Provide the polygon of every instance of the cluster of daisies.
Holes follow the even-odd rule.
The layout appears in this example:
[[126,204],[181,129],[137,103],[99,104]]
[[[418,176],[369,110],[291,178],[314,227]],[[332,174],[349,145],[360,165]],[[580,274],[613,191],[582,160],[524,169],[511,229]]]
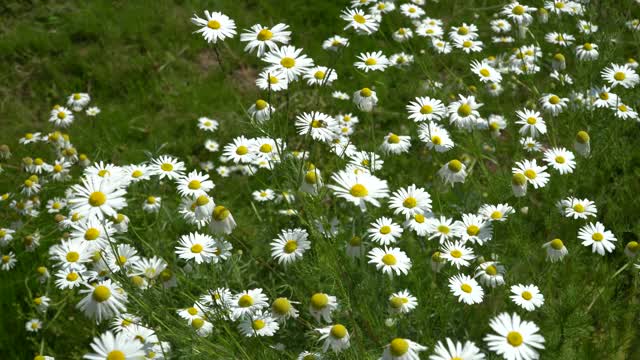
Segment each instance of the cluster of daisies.
[[[27,332],[45,332],[52,305],[70,298],[85,317],[110,328],[92,340],[86,360],[159,359],[170,357],[171,346],[142,315],[128,312],[129,299],[156,287],[169,291],[180,286],[175,271],[178,263],[187,278],[193,268],[218,265],[232,257],[235,228],[253,224],[237,224],[230,209],[213,196],[214,179],[272,173],[275,179],[285,165],[298,170],[290,177],[259,186],[237,196],[254,203],[275,204],[292,225],[260,238],[269,243],[271,261],[283,269],[306,260],[316,241],[337,237],[346,227],[351,234],[341,248],[350,260],[365,259],[372,272],[385,281],[410,274],[415,259],[429,255],[433,272],[447,271],[450,300],[466,307],[482,303],[490,289],[509,285],[509,299],[527,315],[545,305],[545,298],[536,283],[508,283],[509,260],[499,262],[497,254],[485,257],[487,243],[505,241],[494,234],[519,212],[508,203],[486,204],[451,216],[434,205],[432,185],[391,184],[382,174],[396,156],[409,156],[416,148],[436,154],[437,179],[444,189],[460,187],[470,177],[482,176],[472,170],[480,166],[471,156],[450,155],[464,149],[467,137],[501,138],[511,129],[527,158],[512,160],[511,195],[523,199],[561,177],[571,177],[578,166],[589,160],[592,149],[588,131],[574,128],[575,140],[559,144],[554,128],[570,111],[585,111],[596,118],[609,115],[624,120],[638,120],[638,114],[628,102],[640,82],[636,60],[601,64],[601,53],[611,49],[587,15],[588,1],[546,0],[540,9],[513,0],[499,9],[482,34],[480,25],[465,22],[446,26],[444,20],[430,17],[424,0],[397,3],[393,1],[355,0],[340,13],[345,33],[333,35],[319,45],[330,55],[330,63],[318,65],[304,50],[291,44],[292,32],[287,24],[249,26],[239,37],[246,53],[264,62],[254,82],[262,95],[242,109],[260,136],[239,135],[222,145],[214,137],[206,140],[203,147],[218,155],[217,162],[201,161],[199,169],[189,169],[179,156],[161,155],[142,163],[119,165],[92,160],[77,151],[64,131],[85,115],[92,118],[100,113],[86,93],[72,93],[64,106],[54,105],[47,120],[56,131],[27,133],[18,142],[27,154],[14,169],[21,182],[16,192],[0,195],[0,203],[16,221],[0,225],[0,270],[9,271],[46,241],[47,264],[34,269],[40,284],[30,305],[32,317],[25,324]],[[338,353],[351,347],[350,319],[342,310],[345,300],[321,291],[298,298],[269,296],[264,288],[236,289],[217,284],[201,291],[198,300],[174,313],[194,335],[210,338],[219,322],[231,322],[241,337],[269,337],[305,325],[315,334],[314,342],[297,355],[299,360],[322,359],[329,350]],[[425,51],[435,58],[452,53],[469,60],[465,72],[480,85],[444,97],[443,84],[430,79],[423,87],[427,94],[404,100],[403,123],[375,138],[377,117],[385,114],[370,74],[410,70],[421,62]],[[485,330],[484,347],[471,340],[440,339],[432,350],[431,360],[482,360],[488,350],[508,360],[538,359],[546,341],[535,323],[505,311],[491,319]],[[557,200],[559,214],[579,224],[577,238],[594,253],[604,256],[616,250],[617,237],[600,222],[595,201],[572,196]],[[347,91],[334,90],[330,96],[353,108],[349,111],[326,111],[319,102],[290,115],[289,94],[294,87],[309,87],[319,91],[340,84],[336,60],[351,56],[348,62],[370,84]],[[159,256],[134,230],[139,217],[162,219],[163,214],[187,224],[191,231],[173,236],[173,258]],[[237,36],[236,22],[222,13],[207,11],[190,19],[199,34],[221,54],[220,44]],[[388,47],[403,49],[392,53],[370,48],[351,55],[357,36],[378,36],[384,18],[397,11],[405,26],[391,29]],[[420,300],[409,288],[385,294],[389,328],[417,308]],[[412,360],[431,349],[405,337],[390,337],[379,355],[385,360]],[[498,114],[482,111],[484,102],[522,86],[533,99],[512,113]],[[300,198],[326,202],[349,217],[296,221],[306,215]],[[540,256],[555,264],[570,254],[564,240],[541,239]],[[600,69],[600,77],[581,88],[574,87],[573,65]],[[407,237],[431,241],[437,251],[415,254],[407,250]],[[535,26],[550,30],[558,19],[571,24],[573,32],[547,32],[539,42],[531,31]],[[226,121],[202,116],[195,125],[203,133],[214,134]],[[283,117],[296,133],[272,134],[272,123]],[[31,225],[39,217],[53,218],[53,228],[42,232]],[[530,78],[548,70],[548,86],[540,91]],[[487,36],[494,47],[507,44],[501,54],[484,56]],[[640,251],[640,245],[633,240],[625,245],[624,254],[633,259]],[[626,31],[637,32],[640,26],[638,19],[626,22]],[[423,53],[413,51],[414,36],[427,46]],[[1,145],[0,159],[12,158],[9,146]],[[358,133],[371,133],[370,143],[356,141]],[[37,360],[54,358],[38,352]]]

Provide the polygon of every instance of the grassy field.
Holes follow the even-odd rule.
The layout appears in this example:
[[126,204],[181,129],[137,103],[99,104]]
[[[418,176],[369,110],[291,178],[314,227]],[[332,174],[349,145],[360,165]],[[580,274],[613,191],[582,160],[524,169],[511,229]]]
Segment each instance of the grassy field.
[[[592,63],[577,63],[572,49],[566,49],[568,71],[576,83],[565,87],[549,80],[550,58],[560,49],[543,41],[546,31],[575,33],[579,45],[585,37],[577,33],[574,18],[551,17],[548,25],[531,26],[531,36],[516,45],[539,43],[543,50],[542,72],[523,78],[505,74],[505,93],[490,98],[469,67],[471,60],[509,51],[514,46],[490,44],[488,23],[505,3],[491,0],[428,1],[427,15],[444,20],[446,30],[463,22],[477,24],[488,48],[480,54],[433,55],[422,37],[400,45],[390,39],[391,31],[411,23],[397,12],[385,15],[380,32],[368,37],[345,32],[339,14],[347,2],[290,0],[206,1],[99,1],[37,2],[9,1],[0,3],[0,143],[10,145],[13,155],[0,175],[0,193],[16,192],[26,175],[19,167],[19,158],[40,156],[52,163],[54,155],[45,145],[19,146],[17,140],[27,132],[50,132],[49,110],[75,91],[87,91],[102,111],[96,119],[78,120],[67,130],[75,147],[90,158],[120,165],[139,163],[162,154],[176,155],[192,170],[208,159],[218,166],[220,153],[208,153],[202,143],[212,137],[223,146],[239,135],[254,137],[262,134],[247,117],[246,110],[258,98],[267,96],[255,87],[255,78],[265,63],[246,53],[237,37],[221,45],[222,65],[188,19],[204,10],[221,11],[236,21],[239,31],[254,24],[289,23],[293,32],[291,44],[301,48],[320,65],[334,64],[340,79],[330,88],[312,88],[301,82],[292,86],[288,104],[283,94],[273,98],[278,114],[269,129],[287,140],[289,149],[308,149],[310,158],[322,171],[325,183],[347,163],[318,143],[310,144],[294,128],[295,115],[304,111],[355,112],[361,121],[351,140],[362,150],[376,151],[388,131],[413,136],[410,154],[384,157],[384,168],[375,175],[388,181],[391,191],[414,183],[431,193],[434,213],[455,217],[475,211],[483,204],[508,203],[517,210],[507,221],[494,226],[493,240],[475,251],[477,255],[500,260],[507,267],[506,286],[486,290],[484,302],[471,306],[458,303],[448,290],[448,278],[459,272],[450,265],[437,274],[431,270],[430,258],[440,245],[406,230],[399,245],[414,261],[409,275],[388,279],[363,258],[349,259],[344,250],[354,228],[363,236],[369,223],[392,212],[384,205],[364,213],[324,190],[319,197],[297,193],[298,217],[281,216],[276,205],[253,202],[252,191],[269,187],[277,190],[298,189],[298,163],[286,160],[272,172],[262,171],[252,177],[236,174],[226,178],[210,173],[216,186],[211,195],[230,209],[239,226],[228,239],[234,246],[233,257],[223,264],[194,266],[190,272],[173,252],[179,236],[196,230],[179,219],[176,210],[180,200],[172,185],[155,182],[130,187],[126,214],[131,218],[130,231],[118,240],[132,244],[146,257],[156,255],[166,259],[181,285],[172,289],[137,290],[126,278],[118,278],[129,295],[128,312],[140,315],[172,349],[176,359],[294,359],[303,350],[318,349],[316,326],[308,314],[309,297],[318,290],[337,296],[340,306],[333,318],[349,327],[352,347],[337,356],[327,352],[327,358],[377,359],[391,339],[404,336],[429,348],[421,357],[426,359],[439,339],[473,340],[493,360],[482,339],[490,331],[489,320],[501,311],[515,312],[538,325],[546,341],[542,359],[640,359],[639,336],[640,282],[637,269],[623,251],[627,242],[638,241],[640,204],[639,122],[618,120],[608,111],[570,108],[549,122],[549,135],[542,142],[571,149],[577,131],[586,130],[591,136],[592,157],[578,158],[575,172],[562,176],[553,171],[550,185],[517,199],[511,193],[511,168],[516,161],[533,157],[520,147],[514,111],[534,105],[540,94],[552,92],[566,97],[602,83],[599,71],[610,63],[624,63],[628,57],[640,58],[640,32],[630,32],[623,23],[640,16],[640,7],[632,0],[592,1],[584,17],[601,26],[592,41],[600,45],[600,58]],[[47,212],[25,222],[10,247],[19,261],[13,270],[0,272],[0,348],[3,359],[30,359],[41,350],[57,359],[79,359],[90,350],[91,339],[109,328],[106,323],[96,324],[74,308],[80,296],[37,283],[36,266],[53,266],[46,250],[63,236]],[[274,337],[246,338],[239,334],[233,322],[217,321],[211,336],[199,338],[175,312],[190,306],[205,290],[223,286],[239,291],[260,286],[272,300],[282,295],[299,302],[300,318],[281,328]],[[485,132],[452,131],[457,146],[446,154],[431,152],[418,141],[416,124],[407,119],[405,105],[417,96],[429,95],[448,103],[461,94],[471,94],[470,85],[476,86],[482,115],[503,114],[509,126],[496,138]],[[555,203],[568,196],[591,199],[598,205],[597,219],[617,236],[616,250],[603,258],[582,245],[575,235],[585,222],[559,216]],[[284,268],[271,258],[270,243],[283,228],[305,227],[311,234],[312,248],[301,261]],[[415,53],[416,63],[407,70],[359,73],[352,65],[359,52],[374,51]],[[418,308],[391,326],[386,326],[388,295],[407,288],[420,300]],[[510,284],[537,284],[545,298],[544,306],[528,314],[508,299]],[[374,113],[359,113],[351,102],[331,98],[333,89],[351,93],[365,86],[375,88],[381,103]],[[472,160],[468,178],[453,188],[443,185],[435,174],[444,163],[457,157]],[[36,315],[31,298],[46,293],[53,299],[42,332],[26,333],[24,323]],[[563,239],[571,254],[560,263],[546,263],[542,244],[556,238]],[[339,56],[322,51],[321,42],[334,34],[348,35],[352,44]],[[36,252],[25,252],[18,239],[37,230],[44,236]],[[220,120],[220,129],[211,137],[196,128],[200,115]],[[144,214],[140,204],[151,194],[164,198],[160,214]],[[334,216],[341,222],[336,236],[325,237],[314,227],[317,220],[326,225]],[[640,106],[638,89],[614,89],[636,111]],[[20,218],[4,203],[0,203],[0,227],[7,227]],[[69,184],[51,184],[40,198],[63,195]],[[427,92],[422,84],[427,78],[444,84],[440,90]],[[272,347],[284,343],[284,353]]]

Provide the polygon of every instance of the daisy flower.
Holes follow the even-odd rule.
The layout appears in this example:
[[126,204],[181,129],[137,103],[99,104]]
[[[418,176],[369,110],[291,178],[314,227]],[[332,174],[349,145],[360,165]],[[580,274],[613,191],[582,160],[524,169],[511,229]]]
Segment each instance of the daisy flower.
[[238,327],[240,332],[246,337],[261,336],[273,336],[279,328],[278,322],[271,316],[269,312],[261,311],[253,314],[249,317],[245,317],[240,323]]
[[273,190],[269,189],[265,189],[263,190],[258,190],[253,192],[252,195],[255,201],[264,202],[272,200],[275,198],[275,194]]
[[116,231],[111,221],[101,220],[95,217],[89,217],[71,225],[72,229],[71,236],[72,241],[86,242],[89,248],[93,250],[103,249],[108,245],[110,241],[114,241],[113,236]]
[[338,124],[332,116],[322,113],[313,111],[315,112],[303,113],[297,116],[295,124],[299,135],[306,135],[308,134],[315,140],[326,142],[333,140],[338,132]]
[[202,130],[210,132],[214,132],[218,128],[219,124],[216,120],[205,117],[200,117],[198,120],[198,128]]
[[640,81],[640,77],[635,70],[626,64],[622,65],[612,64],[608,67],[604,68],[601,72],[602,79],[609,84],[612,88],[619,85],[625,88],[632,88],[636,86]]
[[163,155],[158,158],[153,159],[151,166],[151,171],[161,179],[166,178],[170,180],[176,180],[183,176],[184,176],[185,167],[184,163],[180,161],[176,158],[168,155]]
[[279,71],[285,74],[290,82],[296,80],[311,68],[314,64],[313,60],[302,53],[302,49],[298,49],[293,46],[282,46],[282,47],[272,50],[263,57],[263,61],[264,61],[272,65],[269,68],[270,70]]
[[72,112],[67,108],[56,105],[50,112],[49,122],[53,122],[55,126],[65,128],[72,124],[74,120],[74,116]]
[[371,224],[369,229],[367,230],[369,237],[374,242],[381,245],[388,245],[396,243],[401,236],[403,231],[403,228],[397,224],[390,218],[385,217],[381,217]]
[[214,188],[214,183],[209,179],[209,175],[200,173],[195,170],[181,178],[177,180],[177,189],[179,193],[182,197],[196,197],[202,195],[206,195],[208,191]]
[[324,50],[336,52],[348,46],[349,46],[349,39],[342,37],[338,35],[334,35],[323,42],[322,46]]
[[71,194],[68,201],[72,211],[77,212],[84,217],[96,216],[100,219],[116,215],[117,210],[124,208],[127,204],[124,198],[126,191],[118,188],[110,181],[95,177],[82,178],[82,184],[74,185],[71,188]]
[[349,340],[350,336],[348,331],[345,326],[340,324],[336,324],[321,328],[317,328],[316,331],[320,333],[319,341],[324,340],[323,348],[323,352],[327,352],[330,347],[334,353],[338,353],[348,348],[349,348],[350,344]]
[[531,137],[528,137],[520,139],[520,143],[525,151],[530,152],[536,152],[541,150],[543,145],[539,142],[534,139],[536,138]]
[[472,249],[464,246],[464,242],[458,241],[452,242],[446,241],[440,251],[440,257],[448,261],[458,269],[461,267],[465,267],[469,265],[471,261],[475,259],[475,256]]
[[362,53],[357,57],[359,61],[355,62],[354,65],[357,68],[366,72],[373,71],[384,71],[389,64],[388,58],[380,51],[375,52],[370,52]]
[[560,202],[561,210],[566,217],[576,219],[586,219],[590,216],[597,216],[597,208],[594,202],[590,200],[586,199],[580,199],[573,197],[568,197]]
[[237,225],[233,216],[229,210],[225,207],[221,205],[218,205],[214,207],[209,226],[210,231],[215,234],[218,233],[230,234]]
[[427,350],[427,347],[421,345],[408,339],[398,338],[394,338],[389,344],[385,346],[381,359],[382,360],[410,360],[419,359],[418,353]]
[[35,133],[27,133],[21,138],[20,138],[18,142],[25,145],[27,144],[34,143],[44,140],[41,136],[41,133],[37,132]]
[[528,360],[539,359],[539,354],[536,349],[544,349],[544,338],[538,334],[539,330],[538,326],[532,322],[524,321],[516,314],[501,313],[496,317],[492,318],[490,322],[490,326],[496,334],[487,334],[484,339],[487,343],[490,350],[501,356],[505,359],[511,360],[515,359]]
[[67,104],[72,110],[77,112],[82,110],[89,103],[91,99],[90,95],[87,93],[74,93],[68,97]]
[[383,142],[380,147],[381,151],[387,154],[393,154],[397,155],[408,152],[411,145],[411,136],[406,136],[398,135],[394,133],[388,133],[385,137]]
[[349,9],[349,8],[342,11],[341,16],[343,20],[349,22],[343,29],[346,30],[352,28],[359,34],[367,35],[375,32],[378,30],[380,23],[379,18],[375,15],[368,14],[361,9]]
[[158,196],[148,196],[143,203],[142,207],[144,211],[145,211],[149,213],[156,213],[160,210],[162,201],[162,198]]
[[470,241],[475,244],[476,243],[481,245],[492,239],[492,227],[491,222],[480,215],[472,214],[462,214],[462,221],[457,221],[454,224],[453,229],[457,236],[460,237],[463,242]]
[[582,45],[576,46],[576,56],[579,60],[584,61],[592,61],[597,59],[599,55],[598,48],[597,44],[587,42]]
[[615,116],[624,120],[629,119],[633,119],[637,120],[638,118],[638,113],[635,111],[629,106],[625,104],[621,103],[619,105],[613,108]]
[[568,98],[562,98],[554,94],[547,94],[540,98],[539,102],[545,111],[550,112],[552,116],[556,116],[559,114],[567,107],[569,100]]
[[502,80],[502,75],[494,68],[485,61],[483,60],[482,62],[474,61],[471,64],[471,68],[472,72],[479,76],[481,82],[498,83]]
[[477,103],[474,96],[470,96],[466,97],[462,95],[459,95],[459,100],[452,102],[447,109],[449,115],[450,123],[458,128],[470,130],[473,126],[476,119],[480,117],[478,110],[484,104],[480,103]]
[[256,86],[261,90],[277,92],[287,89],[289,84],[287,76],[284,72],[280,71],[276,71],[269,69],[264,69],[258,76],[256,80]]
[[86,289],[82,289],[78,292],[86,296],[75,306],[87,316],[99,322],[117,315],[126,310],[125,304],[127,301],[127,295],[121,287],[117,283],[113,282],[109,279],[97,282],[95,285],[89,284],[85,284]]
[[375,172],[381,170],[383,166],[384,162],[376,152],[358,151],[353,153],[350,157],[349,161],[349,165],[367,170],[369,172]]
[[25,330],[29,332],[38,332],[41,328],[42,330],[42,321],[41,321],[38,319],[31,319],[25,323]]
[[179,240],[179,245],[175,247],[176,253],[180,259],[188,260],[194,260],[198,264],[204,263],[217,262],[215,255],[217,251],[214,240],[210,235],[195,232],[186,235],[182,235]]
[[310,297],[310,301],[309,310],[312,316],[318,321],[321,319],[328,323],[332,322],[331,314],[338,306],[337,300],[335,296],[330,295],[323,293],[316,293]]
[[120,332],[114,335],[110,330],[97,337],[94,338],[91,344],[91,346],[93,353],[86,354],[82,357],[87,360],[124,359],[141,359],[145,357],[145,352],[143,348],[144,344],[139,341],[126,332]]
[[417,214],[428,214],[431,210],[431,198],[429,194],[424,188],[418,188],[414,183],[406,188],[402,188],[395,191],[391,196],[389,203],[389,207],[394,210],[394,214],[404,214],[407,220]]
[[561,174],[565,174],[572,173],[575,168],[576,164],[575,159],[575,155],[571,152],[564,148],[553,148],[547,149],[544,153],[544,161],[559,172]]
[[10,252],[6,254],[2,254],[0,257],[0,269],[4,271],[8,271],[12,269],[15,265],[17,262],[16,257],[14,252],[10,251]]
[[234,21],[227,16],[219,12],[211,12],[204,10],[205,18],[201,18],[195,14],[194,14],[190,21],[195,25],[201,27],[193,33],[198,33],[202,35],[207,42],[215,44],[219,41],[223,41],[227,38],[233,38],[236,34],[236,26]]
[[289,26],[285,24],[280,23],[270,28],[258,24],[254,25],[249,29],[245,30],[240,36],[240,41],[248,43],[247,44],[244,49],[245,52],[251,53],[255,51],[258,57],[262,57],[267,49],[270,50],[276,50],[280,44],[288,44],[290,40],[291,31],[287,31]]
[[476,269],[475,278],[479,279],[480,283],[486,286],[495,287],[505,284],[504,278],[505,270],[504,266],[494,261],[485,261],[480,264]]
[[444,105],[440,100],[427,97],[417,97],[405,107],[409,113],[409,118],[416,122],[429,121],[438,121],[444,117],[446,113],[446,109]]
[[431,42],[431,44],[438,54],[447,54],[451,52],[452,50],[451,44],[448,42],[438,38],[433,38]]
[[311,68],[304,74],[304,78],[309,86],[313,86],[315,85],[322,86],[326,85],[330,86],[338,77],[336,70],[329,68],[325,66],[316,66]]
[[514,212],[514,209],[508,204],[491,205],[485,204],[479,210],[479,214],[489,221],[497,221],[502,222],[506,221],[507,217]]
[[453,226],[453,219],[448,218],[444,216],[441,216],[436,218],[437,217],[427,219],[429,227],[429,240],[439,239],[440,244],[444,244],[448,240],[452,239],[454,235]]
[[370,203],[378,208],[380,205],[379,199],[387,198],[389,192],[387,182],[367,173],[356,174],[348,171],[343,170],[333,174],[332,179],[338,185],[328,185],[328,187],[334,191],[336,195],[360,207],[362,211],[366,211],[366,203]]
[[480,41],[473,40],[469,39],[465,40],[460,38],[455,38],[454,41],[453,46],[459,49],[468,54],[474,52],[478,52],[482,51],[483,47],[483,43]]
[[402,274],[407,275],[412,265],[411,261],[403,251],[398,248],[391,248],[385,247],[384,250],[381,248],[375,248],[369,251],[368,255],[370,264],[375,264],[377,270],[380,270],[392,277],[394,273],[398,276]]
[[249,163],[253,161],[255,157],[254,153],[249,150],[253,148],[254,141],[250,139],[248,139],[244,136],[240,136],[235,138],[232,142],[226,145],[223,150],[223,156],[228,159],[235,163]]
[[511,286],[511,293],[514,294],[510,296],[513,302],[527,311],[532,311],[540,307],[544,304],[544,296],[540,292],[537,286],[533,285],[523,285],[520,284]]
[[542,247],[546,249],[546,260],[553,263],[562,260],[568,253],[568,251],[561,239],[555,239],[551,241],[546,243]]
[[353,95],[353,101],[357,108],[361,110],[361,111],[370,112],[372,111],[373,107],[377,105],[378,99],[375,91],[365,87],[360,90],[356,91]]
[[508,32],[510,31],[512,27],[510,23],[507,20],[503,19],[495,19],[490,22],[491,27],[492,31],[496,32],[497,33],[503,33]]
[[274,300],[271,307],[271,316],[278,321],[283,322],[290,318],[298,318],[298,311],[293,306],[291,301],[286,298],[282,297]]
[[458,301],[470,305],[483,302],[484,291],[474,279],[466,275],[459,274],[449,278],[449,287],[451,292],[454,296],[458,297]]
[[451,360],[455,359],[466,360],[484,360],[485,356],[473,342],[467,340],[464,344],[460,342],[454,342],[450,339],[446,337],[446,345],[442,341],[438,341],[434,349],[435,354],[430,356],[428,360]]
[[92,106],[92,107],[87,108],[85,112],[87,116],[94,117],[98,115],[101,111],[101,109],[100,108],[96,106]]
[[426,144],[429,149],[433,149],[437,152],[445,152],[449,150],[454,147],[454,143],[451,138],[449,132],[444,128],[435,123],[431,122],[419,124],[418,134],[420,139]]
[[445,184],[450,184],[453,186],[456,182],[464,183],[465,179],[467,175],[466,171],[466,167],[463,163],[456,159],[455,159],[448,162],[441,167],[438,172],[438,175],[444,180]]
[[425,15],[425,11],[421,8],[411,3],[405,3],[400,6],[400,12],[405,16],[411,19],[417,19]]
[[587,224],[581,228],[578,233],[578,239],[582,241],[582,245],[587,246],[591,246],[593,252],[603,256],[608,252],[613,252],[615,248],[615,243],[617,240],[612,232],[605,229],[604,225],[598,222]]
[[544,171],[548,168],[545,166],[538,166],[535,159],[531,160],[524,160],[516,163],[516,166],[512,168],[513,174],[520,174],[524,175],[527,183],[531,183],[535,189],[544,187],[547,183],[549,181],[550,175]]
[[417,298],[410,294],[409,290],[402,290],[402,291],[394,293],[388,298],[389,302],[389,312],[396,314],[405,314],[410,312],[416,308],[418,304]]
[[306,230],[299,228],[294,229],[286,229],[282,230],[278,237],[271,242],[272,253],[272,257],[277,260],[279,264],[287,265],[294,262],[302,259],[304,252],[310,248],[310,241],[308,241],[308,234]]
[[562,47],[566,47],[571,45],[575,41],[575,37],[572,34],[554,32],[550,32],[545,35],[545,41],[546,41],[552,44],[558,45]]
[[267,296],[263,294],[263,291],[260,287],[255,289],[248,290],[237,294],[233,297],[230,304],[232,313],[231,316],[235,320],[254,314],[269,306]]
[[[263,99],[257,99],[250,107],[247,111],[251,118],[252,119],[260,123],[270,120],[271,116],[277,110]],[[275,72],[280,71],[276,69],[269,70]]]

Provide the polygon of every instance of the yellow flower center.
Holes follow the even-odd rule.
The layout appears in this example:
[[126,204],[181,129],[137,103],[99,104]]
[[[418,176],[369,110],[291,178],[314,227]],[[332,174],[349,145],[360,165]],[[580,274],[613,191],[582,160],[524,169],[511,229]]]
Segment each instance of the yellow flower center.
[[531,169],[526,169],[528,170],[524,171],[524,175],[529,179],[533,180],[534,179],[538,176],[537,175],[535,171]]
[[353,20],[358,23],[360,24],[364,24],[366,22],[366,18],[363,16],[359,14],[355,14],[353,17]]
[[467,40],[463,42],[463,47],[468,48],[469,48],[474,44],[472,43],[474,42]]
[[316,170],[311,170],[306,173],[304,179],[307,184],[316,184],[317,180]]
[[194,316],[195,315],[199,312],[198,311],[195,307],[191,307],[187,309],[187,311],[190,315]]
[[425,219],[424,215],[420,214],[416,214],[414,218],[414,219],[416,222],[421,224],[424,223]]
[[264,320],[260,319],[257,319],[252,322],[252,328],[255,330],[259,330],[265,327],[266,324]]
[[216,30],[220,29],[221,25],[220,22],[219,22],[215,20],[209,20],[207,24],[207,27],[211,29]]
[[523,299],[527,300],[527,301],[531,300],[533,296],[530,292],[526,291],[524,291],[521,295]]
[[555,158],[555,162],[559,164],[564,164],[566,161],[564,157],[560,156],[556,156]]
[[76,281],[79,277],[78,273],[74,272],[71,272],[66,276],[66,280],[72,282]]
[[85,240],[91,241],[96,239],[100,236],[100,232],[98,229],[94,228],[90,228],[86,230],[84,237]]
[[407,353],[409,349],[409,344],[406,340],[399,338],[395,338],[397,339],[392,340],[389,346],[390,351],[393,356],[395,357],[399,357]]
[[350,190],[350,194],[355,197],[361,198],[366,196],[368,195],[368,191],[366,187],[364,185],[360,184],[356,184],[352,186]]
[[435,135],[434,134],[431,138],[431,140],[434,145],[438,145],[442,144],[442,140],[439,136]]
[[372,96],[373,93],[371,89],[367,88],[364,88],[360,90],[360,95],[363,97],[368,97]]
[[562,240],[556,238],[550,242],[550,246],[555,250],[561,250],[564,246]]
[[311,298],[311,305],[314,309],[319,310],[323,309],[324,308],[328,305],[329,299],[327,295],[323,293],[315,293]]
[[393,144],[398,144],[400,141],[400,137],[398,135],[394,134],[390,134],[388,137],[388,138],[387,142]]
[[252,306],[254,303],[254,301],[252,297],[247,294],[245,294],[240,297],[238,301],[238,306],[244,308]]
[[553,95],[549,97],[549,103],[555,105],[559,103],[560,103],[560,98],[558,96],[554,95]]
[[528,119],[527,117],[527,122],[529,125],[533,125],[537,123],[537,119],[534,117],[529,117]]
[[520,333],[515,331],[512,331],[507,334],[507,342],[511,345],[515,347],[516,347],[520,346],[523,342],[523,338],[521,334]]
[[450,255],[455,258],[461,258],[462,254],[461,250],[455,249],[450,252]]
[[269,40],[273,37],[273,33],[268,29],[265,28],[260,31],[257,36],[257,39],[261,41],[265,41]]
[[479,73],[484,77],[488,77],[490,75],[490,71],[488,69],[484,68],[479,71]]
[[297,241],[295,240],[291,240],[287,241],[284,247],[284,252],[288,254],[290,254],[294,252],[298,247]]
[[66,254],[66,260],[69,262],[75,262],[79,260],[80,256],[79,252],[71,251]]
[[265,101],[260,99],[258,100],[257,100],[255,104],[255,108],[258,110],[262,110],[266,108],[268,105],[269,104]]
[[471,293],[472,291],[472,287],[466,283],[461,285],[461,290],[466,293]]
[[59,113],[58,111],[57,117],[62,120],[63,119],[65,119],[67,115],[66,114],[65,112],[61,111]]
[[367,60],[366,58],[365,64],[369,66],[376,65],[377,63],[376,59],[372,58],[368,58]]
[[196,190],[201,188],[201,182],[198,180],[191,180],[188,184],[188,188],[192,190]]
[[384,235],[389,234],[391,231],[392,230],[390,226],[386,225],[385,225],[380,228],[379,232]]
[[173,170],[173,165],[169,163],[164,163],[161,165],[161,169],[166,172],[169,172]]
[[247,154],[249,150],[247,146],[241,145],[237,147],[235,152],[237,153],[235,154],[242,156]]
[[526,175],[524,175],[520,173],[517,173],[513,175],[512,180],[512,184],[517,186],[521,186],[525,185],[527,180],[525,176]]
[[498,271],[496,266],[492,264],[492,265],[487,266],[485,270],[485,273],[491,276],[493,276],[497,275]]
[[638,242],[634,241],[630,241],[626,246],[630,251],[635,253],[640,247],[640,245]]
[[496,220],[501,219],[503,215],[501,212],[496,210],[497,211],[492,212],[490,216],[492,218],[490,219]]
[[124,352],[123,352],[119,350],[114,350],[110,352],[109,352],[107,356],[106,360],[126,360],[126,356],[125,356]]
[[469,236],[475,236],[479,233],[480,229],[478,226],[474,225],[469,225],[471,226],[468,226],[466,231]]
[[465,104],[460,105],[457,112],[459,113],[457,114],[463,117],[466,117],[472,114],[472,107],[468,104],[465,103]]
[[585,211],[585,207],[581,204],[576,204],[573,206],[573,210],[578,213],[583,213]]
[[446,235],[447,234],[450,232],[450,228],[448,226],[444,225],[439,225],[437,229],[437,231],[441,233]]
[[520,5],[516,5],[512,10],[512,13],[515,15],[523,15],[525,13],[525,9],[524,7]]
[[392,266],[396,264],[397,262],[397,260],[394,255],[390,254],[386,254],[382,257],[382,261],[385,265],[390,266]]
[[269,78],[268,80],[270,84],[275,84],[279,83],[279,81],[277,77],[270,75],[269,74]]
[[107,200],[106,196],[103,192],[99,191],[98,191],[91,193],[88,199],[89,204],[94,207],[98,207],[104,204],[105,204],[106,200]]
[[101,285],[99,285],[95,287],[93,291],[92,296],[94,300],[101,303],[108,300],[111,296],[111,291],[107,286]]
[[622,112],[627,112],[628,110],[627,106],[625,105],[622,105],[618,106],[618,109]]
[[199,253],[203,251],[203,246],[200,244],[193,244],[190,249],[192,253]]
[[325,77],[325,72],[319,70],[314,73],[314,78],[318,80],[323,80]]
[[456,173],[462,170],[462,164],[460,161],[456,160],[451,160],[448,164],[448,169],[453,172]]
[[390,306],[395,309],[397,309],[401,308],[404,304],[408,303],[408,299],[406,298],[396,297],[392,297],[389,302]]
[[63,170],[63,167],[61,165],[57,164],[53,167],[54,172],[59,173]]
[[223,206],[219,205],[214,208],[213,215],[214,220],[218,221],[222,221],[226,219],[230,214],[230,211],[226,208]]
[[194,329],[200,329],[203,325],[204,327],[204,320],[200,318],[196,318],[192,320],[191,324]]
[[272,306],[272,310],[273,309],[275,313],[282,315],[287,314],[291,309],[291,305],[287,298],[278,298],[273,302]]
[[590,43],[586,43],[583,45],[584,49],[589,51],[593,49],[593,45]]
[[597,232],[592,235],[592,240],[595,241],[599,242],[603,240],[604,238],[603,234],[598,232]]
[[288,69],[293,68],[295,65],[295,59],[294,59],[290,57],[285,57],[281,59],[280,64],[284,67]]
[[156,197],[152,196],[149,196],[147,199],[147,203],[151,205],[156,204],[157,200]]
[[344,326],[340,324],[333,325],[330,331],[331,336],[335,338],[340,339],[344,338],[347,334],[347,330]]

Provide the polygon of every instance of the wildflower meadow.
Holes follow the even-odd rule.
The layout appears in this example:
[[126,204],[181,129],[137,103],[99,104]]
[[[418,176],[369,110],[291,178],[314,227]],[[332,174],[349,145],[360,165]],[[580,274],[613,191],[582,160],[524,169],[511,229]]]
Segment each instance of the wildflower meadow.
[[220,359],[337,359],[428,360],[640,359],[640,196],[640,0],[361,0],[73,1],[45,2],[8,0],[0,5],[0,67],[0,266],[0,358],[45,360]]

